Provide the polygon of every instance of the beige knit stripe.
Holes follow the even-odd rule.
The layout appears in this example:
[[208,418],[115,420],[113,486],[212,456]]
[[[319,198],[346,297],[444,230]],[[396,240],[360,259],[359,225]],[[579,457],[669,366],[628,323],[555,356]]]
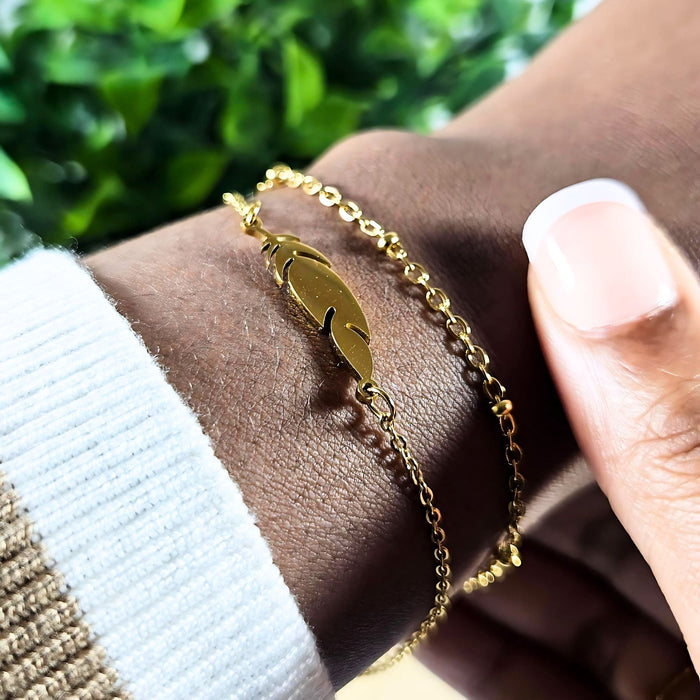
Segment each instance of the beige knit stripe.
[[24,625],[18,625],[0,640],[0,656],[2,667],[22,657],[28,652],[32,651],[70,624],[75,617],[79,615],[78,607],[73,599],[60,600],[44,610]]
[[32,521],[22,509],[18,495],[7,483],[5,475],[0,471],[0,698],[84,700],[131,699],[130,694],[120,688],[117,673],[105,663],[105,651],[96,643],[89,626],[82,617],[78,603],[74,597],[68,594],[61,574],[51,566],[44,547],[32,534]]
[[28,582],[41,575],[46,569],[42,550],[36,545],[27,543],[24,550],[19,552],[10,560],[2,562],[0,589],[3,592],[11,593]]
[[5,559],[14,555],[22,549],[27,541],[31,540],[31,524],[23,518],[14,518],[11,522],[4,521],[0,523],[0,559]]
[[110,671],[103,672],[103,655],[98,648],[89,648],[54,670],[51,675],[43,677],[26,692],[26,698],[64,698],[78,692],[90,682],[108,674],[112,680],[112,684],[102,689],[101,693],[86,697],[104,698],[114,682],[116,682],[116,672]]
[[115,685],[117,678],[116,672],[111,670],[96,673],[87,684],[73,691],[74,692],[67,696],[68,700],[93,700],[93,698],[109,698],[111,690]]
[[[51,669],[75,656],[91,644],[89,633],[86,625],[74,625],[59,633],[49,640],[46,647],[41,655],[37,654],[27,656],[9,667],[7,676],[9,683],[28,687],[35,683],[41,678],[50,673]],[[11,685],[5,683],[5,678],[0,678],[0,697],[5,697],[9,694]]]
[[20,624],[23,619],[36,614],[50,603],[57,600],[61,595],[61,585],[58,578],[49,574],[43,574],[42,576],[30,581],[19,590],[13,593],[0,602],[0,634],[4,632],[14,625]]
[[0,522],[11,522],[16,517],[18,498],[18,494],[11,488],[7,488],[0,493]]

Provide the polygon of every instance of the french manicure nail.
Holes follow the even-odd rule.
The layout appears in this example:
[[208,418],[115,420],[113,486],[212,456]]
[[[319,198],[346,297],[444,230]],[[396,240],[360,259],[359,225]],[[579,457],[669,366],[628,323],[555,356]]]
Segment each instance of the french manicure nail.
[[677,303],[677,292],[673,277],[660,247],[658,234],[640,199],[632,189],[617,180],[597,179],[582,182],[563,189],[551,195],[538,205],[526,221],[523,231],[523,243],[539,283],[553,308],[564,320],[585,332],[628,323],[654,314]]

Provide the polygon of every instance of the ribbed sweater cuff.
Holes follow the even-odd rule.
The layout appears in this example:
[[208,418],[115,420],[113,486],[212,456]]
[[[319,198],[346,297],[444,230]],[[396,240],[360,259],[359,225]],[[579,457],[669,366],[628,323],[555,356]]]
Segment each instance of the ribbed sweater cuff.
[[60,574],[124,688],[138,700],[258,698],[326,698],[333,694],[313,640],[237,488],[213,453],[193,414],[180,400],[132,330],[73,257],[58,251],[38,251],[0,273],[0,468],[17,494],[50,563]]

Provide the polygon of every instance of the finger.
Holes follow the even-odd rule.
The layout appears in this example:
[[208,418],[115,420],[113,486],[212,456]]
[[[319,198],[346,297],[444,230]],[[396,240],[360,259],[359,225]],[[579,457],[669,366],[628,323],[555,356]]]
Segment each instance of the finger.
[[555,654],[505,626],[501,626],[469,606],[464,598],[457,598],[446,621],[436,636],[419,648],[418,656],[423,663],[471,700],[559,700],[604,700],[611,698],[604,689]]
[[669,679],[689,663],[684,644],[634,606],[597,575],[585,567],[542,546],[529,542],[524,550],[528,564],[500,584],[470,597],[472,605],[501,624],[508,625],[519,634],[528,635],[542,647],[556,652],[593,677],[619,700],[638,700],[654,697]]
[[611,586],[675,636],[680,637],[678,625],[648,565],[612,511],[608,501],[597,485],[593,483],[586,486],[571,496],[547,514],[544,519],[528,531],[528,539],[544,545],[554,551],[570,557],[604,578]]
[[683,632],[697,668],[700,657],[700,284],[691,269],[647,214],[637,196],[628,187],[611,180],[591,180],[560,191],[541,203],[527,221],[522,237],[531,262],[529,285],[531,306],[542,345],[573,430],[617,516],[650,565]]

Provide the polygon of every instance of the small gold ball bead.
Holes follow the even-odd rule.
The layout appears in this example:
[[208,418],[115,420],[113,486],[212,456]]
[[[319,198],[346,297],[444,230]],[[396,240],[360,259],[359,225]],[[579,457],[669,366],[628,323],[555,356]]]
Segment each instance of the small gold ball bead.
[[509,414],[513,410],[513,406],[512,402],[508,399],[503,399],[494,404],[491,408],[492,412],[498,417],[503,416]]
[[386,249],[390,246],[399,242],[400,240],[399,236],[394,232],[386,232],[379,236],[377,240],[377,247],[380,249]]

